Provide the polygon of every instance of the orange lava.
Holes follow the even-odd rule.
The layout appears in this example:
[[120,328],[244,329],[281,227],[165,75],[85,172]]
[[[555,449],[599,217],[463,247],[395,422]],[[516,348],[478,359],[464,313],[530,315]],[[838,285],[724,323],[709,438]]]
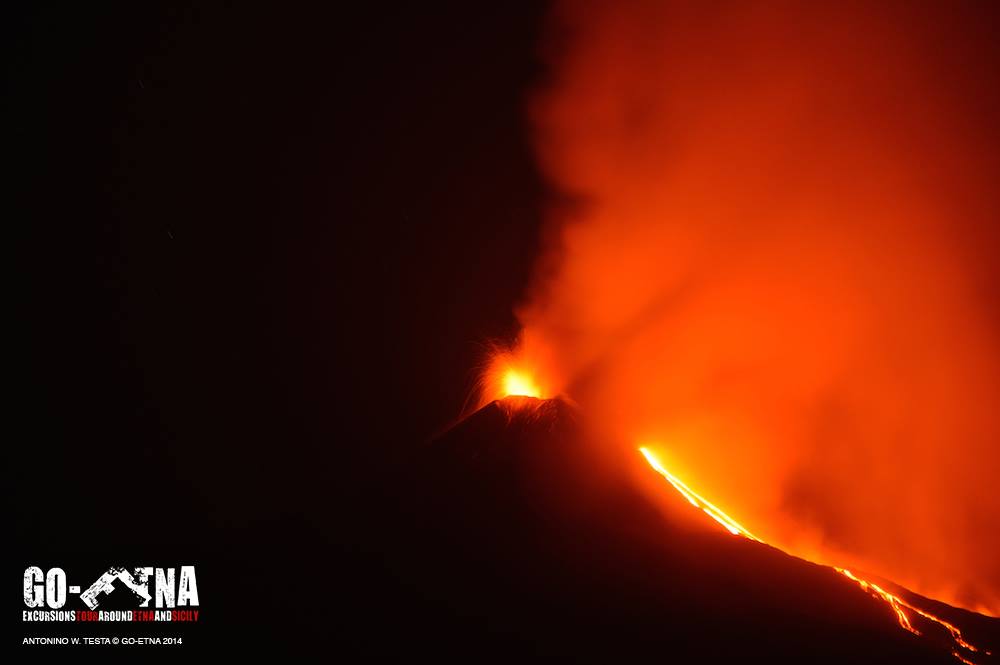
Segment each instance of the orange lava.
[[836,566],[834,569],[849,579],[855,582],[865,591],[871,595],[886,602],[893,610],[897,616],[897,620],[901,627],[910,632],[916,635],[922,634],[912,626],[908,617],[902,608],[903,603],[899,598],[887,592],[876,584],[871,583],[856,576],[848,570]]
[[665,469],[648,449],[644,447],[638,448],[650,465],[668,480],[693,506],[702,510],[734,535],[740,535],[756,542],[763,542],[738,523],[715,506],[692,490],[675,476]]
[[511,396],[519,396],[541,398],[541,391],[532,376],[523,371],[513,368],[509,368],[505,373],[503,379],[504,393],[504,397]]
[[[970,665],[976,665],[960,653],[959,648],[975,653],[991,653],[973,645],[963,638],[960,628],[947,621],[916,607],[872,582],[861,578],[845,568],[827,566],[854,582],[863,590],[873,597],[886,603],[893,611],[900,626],[914,635],[923,635],[913,625],[907,610],[943,627],[948,631],[956,646],[952,651],[952,655],[961,661]],[[693,506],[702,510],[731,533],[759,543],[765,542],[755,536],[719,508],[702,497],[666,469],[648,448],[640,446],[639,450],[653,469],[659,473]]]
[[488,357],[478,381],[478,408],[496,400],[502,400],[509,397],[529,397],[543,400],[551,398],[560,392],[555,385],[546,355],[536,341],[522,333],[514,344],[510,345],[496,343],[491,345]]
[[[917,636],[922,633],[913,627],[903,608],[907,609],[945,628],[957,645],[973,653],[981,652],[989,655],[990,651],[979,649],[964,639],[959,628],[949,622],[916,607],[902,599],[886,591],[874,583],[861,579],[846,569],[834,567],[836,571],[854,581],[865,591],[889,604],[895,612],[900,626]],[[966,663],[970,662],[954,650],[952,654]]]

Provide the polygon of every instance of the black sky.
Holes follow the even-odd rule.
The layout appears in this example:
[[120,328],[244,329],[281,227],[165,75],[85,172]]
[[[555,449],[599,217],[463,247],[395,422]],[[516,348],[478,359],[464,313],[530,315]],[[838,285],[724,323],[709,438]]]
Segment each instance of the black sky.
[[6,97],[16,208],[8,220],[17,237],[15,282],[27,292],[16,315],[27,335],[11,351],[25,370],[15,384],[15,558],[22,564],[73,566],[78,557],[144,563],[180,558],[209,567],[202,585],[235,588],[211,567],[238,557],[247,572],[297,560],[312,542],[337,550],[365,550],[375,503],[387,494],[381,469],[459,414],[488,339],[516,332],[511,309],[526,285],[537,242],[540,186],[532,161],[522,105],[538,75],[535,47],[543,8],[537,3],[464,3],[258,8],[239,3],[125,3],[114,9],[34,7],[9,21]]

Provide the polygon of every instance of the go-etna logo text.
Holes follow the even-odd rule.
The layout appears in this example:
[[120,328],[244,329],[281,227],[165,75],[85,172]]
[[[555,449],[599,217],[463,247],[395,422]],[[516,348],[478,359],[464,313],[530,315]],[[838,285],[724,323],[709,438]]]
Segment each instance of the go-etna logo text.
[[[178,609],[199,607],[198,583],[194,566],[163,567],[141,566],[132,568],[110,567],[81,592],[81,586],[69,584],[64,568],[54,567],[45,570],[37,566],[28,566],[24,572],[24,603],[30,609],[23,612],[23,621],[198,621],[199,609]],[[111,595],[115,594],[115,611],[97,610]],[[74,595],[83,606],[79,610],[71,609]]]

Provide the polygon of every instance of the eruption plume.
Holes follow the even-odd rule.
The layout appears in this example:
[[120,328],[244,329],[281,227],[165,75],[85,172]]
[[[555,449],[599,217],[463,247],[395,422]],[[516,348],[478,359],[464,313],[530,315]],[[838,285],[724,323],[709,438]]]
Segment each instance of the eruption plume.
[[[799,557],[891,579],[922,594],[993,615],[1000,613],[1000,498],[994,488],[1000,441],[1000,342],[995,311],[1000,280],[993,262],[1000,203],[992,36],[967,6],[900,3],[674,3],[628,1],[557,4],[545,46],[551,74],[530,107],[539,162],[553,194],[536,280],[517,312],[524,331],[515,349],[497,358],[487,377],[486,399],[511,391],[544,396],[566,393],[582,406],[595,433],[631,452],[634,440],[669,440],[686,480],[723,506],[736,506],[756,537]],[[672,485],[730,530],[747,531],[678,481]]]

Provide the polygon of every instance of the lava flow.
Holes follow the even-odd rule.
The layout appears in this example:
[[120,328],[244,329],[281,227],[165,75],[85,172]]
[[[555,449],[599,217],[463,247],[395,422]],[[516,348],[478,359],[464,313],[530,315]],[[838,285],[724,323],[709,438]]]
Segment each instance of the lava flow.
[[[830,567],[835,571],[854,582],[868,594],[886,603],[893,611],[900,626],[914,635],[922,635],[921,631],[914,626],[908,611],[937,624],[947,630],[954,644],[952,655],[962,662],[974,665],[974,662],[962,655],[961,650],[989,655],[989,651],[976,647],[965,639],[958,627],[943,619],[918,608],[874,583],[859,577],[849,570],[838,567]],[[640,446],[639,450],[653,469],[659,473],[693,506],[702,510],[732,534],[757,542],[764,543],[720,509],[699,495],[666,469],[648,448]]]
[[702,510],[734,535],[740,535],[757,542],[763,542],[722,511],[696,493],[676,477],[664,468],[648,449],[643,447],[639,449],[646,458],[649,464],[669,481],[693,506]]

